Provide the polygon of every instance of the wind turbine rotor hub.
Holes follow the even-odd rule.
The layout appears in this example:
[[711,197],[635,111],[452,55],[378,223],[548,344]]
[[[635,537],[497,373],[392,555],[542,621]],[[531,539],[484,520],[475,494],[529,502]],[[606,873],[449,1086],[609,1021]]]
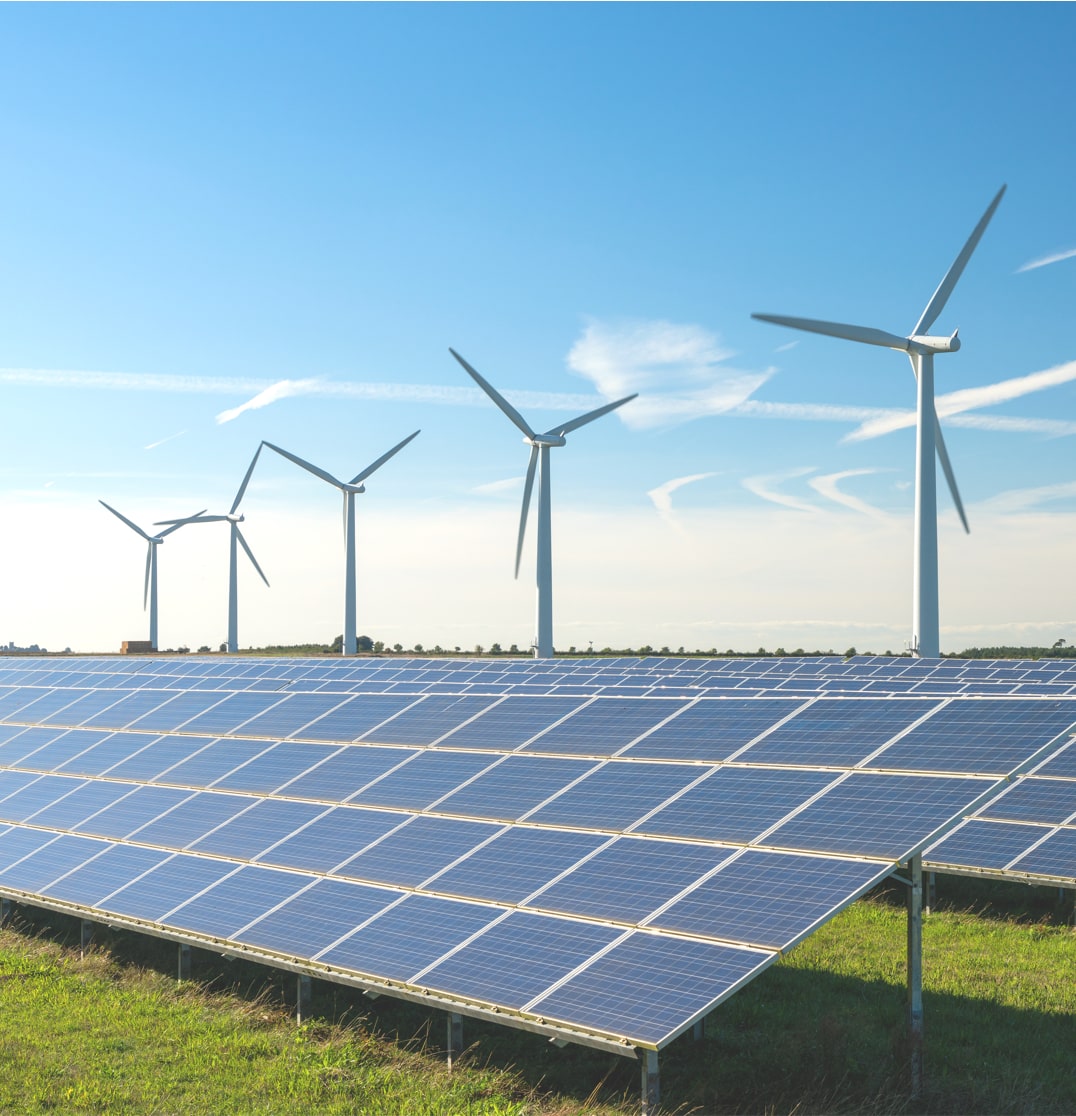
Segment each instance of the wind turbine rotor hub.
[[234,524],[245,522],[245,516],[242,514],[229,513],[225,518],[230,522]]
[[910,348],[921,353],[939,353],[956,352],[962,346],[956,331],[951,337],[942,337],[927,335],[914,335],[908,338]]
[[354,485],[352,484],[342,484],[341,487],[344,492],[358,494],[363,494],[366,490],[363,484]]
[[566,445],[566,437],[549,434],[542,434],[524,438],[524,443],[537,447],[561,447]]

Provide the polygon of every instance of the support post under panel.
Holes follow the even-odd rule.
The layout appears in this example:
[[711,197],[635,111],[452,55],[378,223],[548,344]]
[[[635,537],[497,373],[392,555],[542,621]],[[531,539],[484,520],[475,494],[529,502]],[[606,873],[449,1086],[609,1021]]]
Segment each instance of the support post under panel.
[[446,1058],[448,1070],[451,1071],[462,1054],[463,1041],[462,1032],[462,1015],[450,1011],[447,1015],[447,1053]]
[[921,1094],[923,1085],[924,1043],[924,1028],[922,986],[922,927],[923,881],[921,856],[916,855],[909,862],[910,884],[907,895],[907,999],[908,1041],[910,1064],[910,1089],[912,1097],[917,1097]]
[[191,947],[185,943],[181,943],[178,947],[178,981],[184,981],[189,980],[191,976]]
[[658,1113],[660,1101],[660,1083],[658,1051],[641,1051],[641,1110],[642,1116],[654,1116]]
[[80,959],[84,958],[92,941],[94,929],[93,923],[85,919],[81,920],[80,939]]
[[302,973],[297,977],[296,1000],[296,1023],[301,1025],[311,1014],[312,985],[311,976]]

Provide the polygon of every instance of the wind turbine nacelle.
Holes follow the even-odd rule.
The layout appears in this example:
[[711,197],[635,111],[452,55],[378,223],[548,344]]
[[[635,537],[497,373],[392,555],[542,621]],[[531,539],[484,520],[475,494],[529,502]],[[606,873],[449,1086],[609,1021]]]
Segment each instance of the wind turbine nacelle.
[[941,353],[958,351],[961,346],[957,330],[949,337],[941,337],[926,335],[912,335],[908,341],[922,352]]
[[245,517],[243,514],[229,513],[227,517],[228,521],[234,524],[245,522]]
[[555,447],[562,447],[566,445],[566,438],[563,436],[559,436],[551,434],[543,434],[524,438],[524,443],[534,446]]

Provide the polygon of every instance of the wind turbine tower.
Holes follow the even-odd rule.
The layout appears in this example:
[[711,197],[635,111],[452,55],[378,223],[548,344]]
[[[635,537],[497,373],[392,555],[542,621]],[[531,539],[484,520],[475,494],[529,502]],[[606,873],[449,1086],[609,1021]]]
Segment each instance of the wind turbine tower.
[[338,479],[326,471],[267,441],[262,444],[335,487],[343,494],[343,503],[345,546],[345,598],[342,655],[352,656],[357,653],[356,602],[356,552],[354,496],[365,492],[364,481],[421,432],[416,430],[347,482]]
[[635,398],[637,393],[603,406],[540,434],[533,430],[514,407],[465,360],[454,350],[450,348],[452,355],[506,416],[524,434],[524,441],[531,449],[525,482],[516,552],[515,575],[518,579],[522,549],[536,470],[538,475],[538,487],[536,635],[533,654],[537,658],[552,658],[554,653],[553,638],[550,466],[549,453],[551,448],[565,446],[567,434],[599,418]]
[[914,528],[912,651],[917,657],[936,658],[940,653],[936,477],[935,453],[939,458],[965,532],[968,526],[940,427],[934,402],[934,355],[958,351],[960,345],[957,330],[950,336],[931,336],[928,332],[940,315],[1006,190],[1002,185],[931,298],[911,333],[903,337],[878,329],[818,320],[757,313],[751,317],[775,324],[907,352],[917,381],[917,419]]
[[149,607],[149,641],[153,650],[158,650],[158,602],[157,579],[157,548],[169,534],[176,530],[184,523],[196,520],[201,513],[179,522],[152,536],[103,500],[98,500],[102,505],[146,541],[148,545],[146,563],[144,593],[144,608]]
[[238,525],[246,519],[238,510],[248,485],[262,448],[260,443],[227,514],[209,516],[201,515],[178,520],[160,521],[154,525],[171,525],[170,530],[191,523],[228,522],[230,526],[228,630],[227,651],[234,654],[238,649],[238,563],[237,559],[238,547],[241,546],[255,569],[268,587],[268,581],[240,530]]

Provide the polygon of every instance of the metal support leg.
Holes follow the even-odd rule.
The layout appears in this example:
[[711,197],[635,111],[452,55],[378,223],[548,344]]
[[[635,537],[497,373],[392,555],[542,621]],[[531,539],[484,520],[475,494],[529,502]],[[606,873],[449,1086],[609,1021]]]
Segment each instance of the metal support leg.
[[924,914],[930,914],[936,905],[936,876],[935,872],[931,871],[927,873],[927,882],[924,906]]
[[184,981],[189,980],[191,976],[191,947],[187,944],[181,943],[178,948],[178,981]]
[[296,1023],[301,1025],[310,1014],[312,995],[312,982],[310,976],[305,974],[300,974],[297,978],[296,1003]]
[[697,1042],[702,1040],[704,1036],[704,1020],[700,1019],[693,1026],[693,1040]]
[[84,959],[87,952],[92,941],[94,929],[93,923],[87,920],[81,920],[80,944],[80,959]]
[[923,1082],[923,1021],[922,980],[922,913],[923,885],[921,856],[916,856],[909,861],[910,884],[907,901],[907,998],[911,1096],[916,1099],[921,1094]]
[[13,904],[11,900],[3,897],[0,901],[0,926],[6,925],[9,921],[13,912]]
[[449,1012],[447,1018],[447,1066],[450,1073],[462,1053],[463,1044],[462,1029],[462,1015]]
[[657,1051],[641,1051],[641,1108],[642,1116],[657,1116],[660,1100],[660,1082],[658,1056]]

